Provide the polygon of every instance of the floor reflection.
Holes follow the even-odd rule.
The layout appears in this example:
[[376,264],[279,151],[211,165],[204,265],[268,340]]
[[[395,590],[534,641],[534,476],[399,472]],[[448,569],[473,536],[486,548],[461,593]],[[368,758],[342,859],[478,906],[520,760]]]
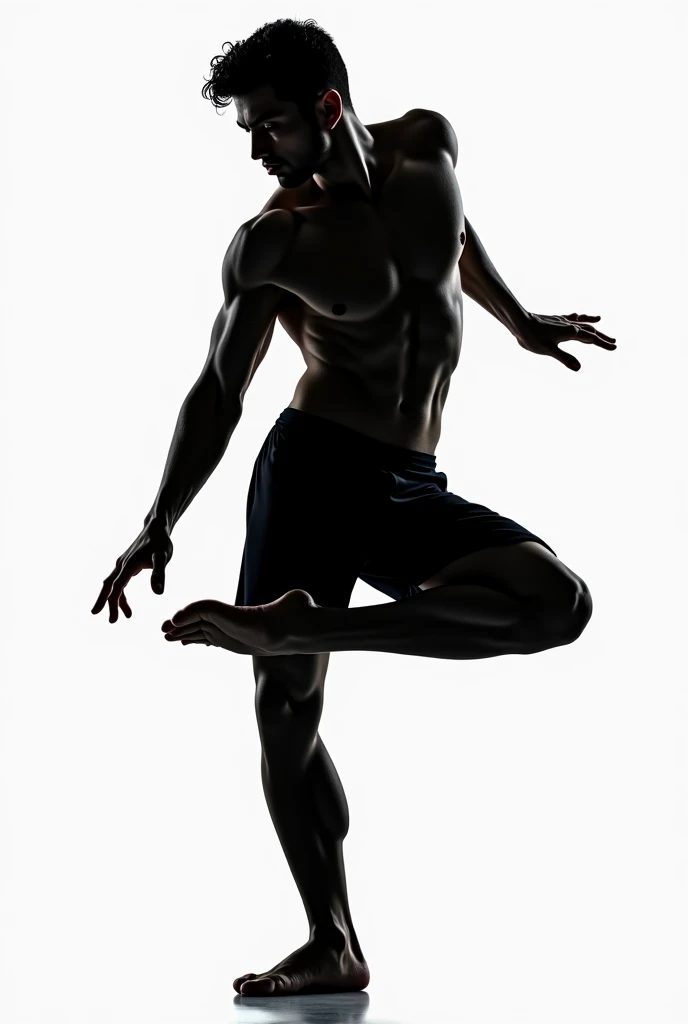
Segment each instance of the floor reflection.
[[373,1013],[369,1015],[370,997],[366,991],[349,993],[272,996],[236,996],[233,1001],[234,1013],[231,1024],[416,1024],[409,1019],[383,1017]]

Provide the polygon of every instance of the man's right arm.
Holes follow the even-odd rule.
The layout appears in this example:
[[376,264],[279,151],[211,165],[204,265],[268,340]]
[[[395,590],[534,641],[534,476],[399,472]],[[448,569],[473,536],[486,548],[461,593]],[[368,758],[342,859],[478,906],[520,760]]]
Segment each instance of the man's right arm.
[[171,533],[173,527],[220,462],[242,414],[244,396],[257,367],[269,347],[279,306],[286,291],[269,281],[292,237],[293,219],[286,211],[274,211],[241,226],[229,246],[222,267],[224,301],[213,326],[208,354],[204,367],[181,407],[159,490],[143,525],[157,519]]

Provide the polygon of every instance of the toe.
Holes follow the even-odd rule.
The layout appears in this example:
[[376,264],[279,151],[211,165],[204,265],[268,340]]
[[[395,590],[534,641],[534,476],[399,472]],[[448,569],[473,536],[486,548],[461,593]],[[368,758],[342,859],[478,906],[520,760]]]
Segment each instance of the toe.
[[253,980],[248,980],[243,982],[240,987],[240,995],[269,995],[273,993],[275,989],[275,980],[271,977],[259,978]]
[[258,976],[254,973],[247,973],[247,974],[240,976],[233,981],[233,986],[238,993],[240,993],[242,983],[247,980],[255,978]]

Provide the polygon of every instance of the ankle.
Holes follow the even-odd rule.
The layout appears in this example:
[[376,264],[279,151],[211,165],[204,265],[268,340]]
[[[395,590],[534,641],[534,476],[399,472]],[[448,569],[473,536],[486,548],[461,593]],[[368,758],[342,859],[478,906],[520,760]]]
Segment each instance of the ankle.
[[330,919],[310,926],[310,941],[319,945],[325,946],[338,952],[343,952],[352,946],[351,933],[347,925],[339,921]]
[[312,925],[310,931],[310,937],[309,941],[319,946],[330,949],[339,954],[349,951],[361,963],[365,962],[362,950],[352,926],[348,927],[344,925],[330,922],[316,926]]

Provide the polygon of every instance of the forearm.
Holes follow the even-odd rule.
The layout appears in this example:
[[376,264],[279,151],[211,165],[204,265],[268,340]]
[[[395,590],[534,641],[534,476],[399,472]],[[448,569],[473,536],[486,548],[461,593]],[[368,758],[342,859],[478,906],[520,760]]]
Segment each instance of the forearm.
[[528,318],[529,314],[507,287],[489,258],[477,235],[467,219],[465,219],[466,240],[459,262],[462,290],[466,294],[499,320],[506,328],[516,335]]
[[161,520],[170,532],[178,520],[220,462],[241,416],[240,402],[229,412],[223,402],[219,381],[208,378],[195,384],[184,401],[180,410],[159,490],[153,505],[144,520],[145,525],[153,518]]

